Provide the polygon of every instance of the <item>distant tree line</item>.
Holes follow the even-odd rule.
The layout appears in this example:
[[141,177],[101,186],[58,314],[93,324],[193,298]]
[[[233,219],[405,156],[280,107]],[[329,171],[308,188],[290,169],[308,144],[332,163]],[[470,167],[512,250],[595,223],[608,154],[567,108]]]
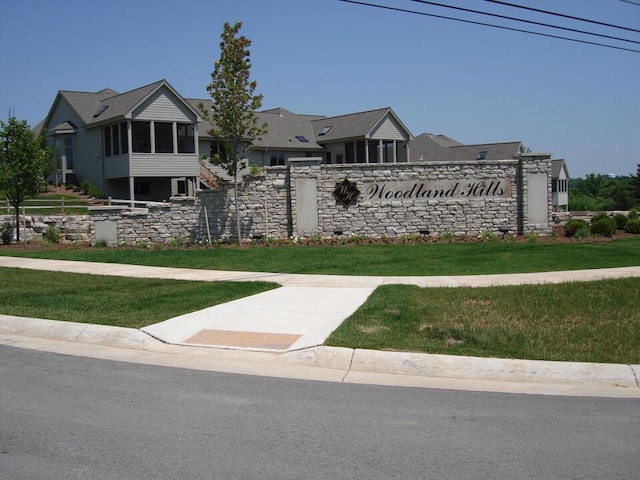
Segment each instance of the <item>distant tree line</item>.
[[569,211],[590,211],[629,210],[640,207],[640,164],[638,164],[635,175],[611,177],[598,174],[588,174],[585,178],[569,179]]

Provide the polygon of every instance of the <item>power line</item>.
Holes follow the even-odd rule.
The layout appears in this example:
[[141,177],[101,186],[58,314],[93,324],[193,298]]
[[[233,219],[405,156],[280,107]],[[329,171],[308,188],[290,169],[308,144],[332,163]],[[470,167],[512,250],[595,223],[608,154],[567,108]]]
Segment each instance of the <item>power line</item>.
[[461,7],[453,6],[435,2],[423,0],[411,0],[411,1],[418,3],[461,11],[508,20],[556,29],[605,38],[612,40],[627,42],[631,43],[640,44],[640,41],[631,40],[597,33],[589,32],[582,30],[559,26],[549,24],[530,20],[523,19],[486,12]]
[[597,46],[636,53],[640,53],[640,50],[638,50],[622,47],[566,37],[510,27],[469,20],[462,19],[440,15],[388,6],[353,0],[337,0],[345,3],[349,3],[364,6],[419,15],[471,24],[505,30],[523,33],[550,38]]
[[640,6],[640,3],[629,0],[620,0],[620,1],[630,4],[638,6]]
[[[640,33],[640,30],[635,29],[627,27],[610,24],[593,20],[586,19],[569,15],[539,9],[510,3],[498,0],[484,0],[488,2],[526,10],[560,17],[569,19],[576,20],[608,27],[630,31]],[[640,5],[640,3],[636,3],[628,0],[620,0],[637,5]]]

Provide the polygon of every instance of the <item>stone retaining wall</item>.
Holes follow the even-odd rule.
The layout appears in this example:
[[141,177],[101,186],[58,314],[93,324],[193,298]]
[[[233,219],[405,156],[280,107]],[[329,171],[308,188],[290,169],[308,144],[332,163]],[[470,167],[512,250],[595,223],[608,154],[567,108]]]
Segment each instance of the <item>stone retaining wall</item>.
[[[59,228],[61,241],[76,241],[87,242],[91,240],[93,232],[93,223],[91,215],[20,215],[19,219],[20,225],[20,233],[21,241],[30,241],[42,239],[44,234],[49,227]],[[11,215],[0,215],[0,224],[8,222],[14,225],[15,217]]]

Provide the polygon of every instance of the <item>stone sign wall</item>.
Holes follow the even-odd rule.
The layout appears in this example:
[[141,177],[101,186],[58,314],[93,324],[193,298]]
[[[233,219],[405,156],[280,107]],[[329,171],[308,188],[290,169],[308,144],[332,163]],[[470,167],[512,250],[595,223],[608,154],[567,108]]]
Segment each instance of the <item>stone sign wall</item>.
[[[395,237],[408,234],[452,235],[480,235],[486,232],[518,234],[528,232],[548,234],[551,228],[551,163],[549,155],[494,161],[324,165],[319,158],[292,159],[287,167],[267,167],[259,175],[244,179],[238,186],[241,233],[243,240],[303,236],[365,235],[371,237]],[[220,189],[198,191],[195,197],[176,197],[168,204],[143,210],[127,211],[113,207],[92,209],[94,241],[97,232],[111,243],[167,243],[174,240],[197,242],[235,237],[236,229],[233,185],[223,185]]]

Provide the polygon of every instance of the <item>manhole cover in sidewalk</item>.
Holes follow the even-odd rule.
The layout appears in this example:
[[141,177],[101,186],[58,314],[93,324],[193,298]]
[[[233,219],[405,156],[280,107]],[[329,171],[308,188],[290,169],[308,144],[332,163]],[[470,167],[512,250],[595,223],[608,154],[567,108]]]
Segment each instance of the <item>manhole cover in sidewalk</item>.
[[284,334],[220,330],[204,329],[184,341],[185,343],[205,345],[209,345],[245,348],[252,348],[276,350],[285,350],[291,347],[302,335],[292,334]]

